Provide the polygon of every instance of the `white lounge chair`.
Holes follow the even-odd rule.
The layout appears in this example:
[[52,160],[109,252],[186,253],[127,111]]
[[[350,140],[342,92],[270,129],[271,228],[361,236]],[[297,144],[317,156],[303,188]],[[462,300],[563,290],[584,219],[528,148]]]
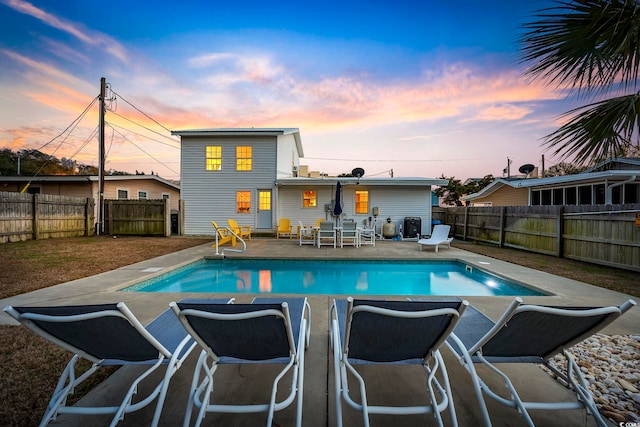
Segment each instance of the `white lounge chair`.
[[[549,307],[534,305],[522,305],[521,298],[516,298],[496,323],[470,305],[447,341],[448,346],[457,354],[460,362],[470,374],[486,426],[492,426],[485,400],[484,394],[504,405],[518,410],[529,426],[535,426],[528,410],[544,410],[586,409],[595,419],[597,425],[601,427],[608,426],[599,413],[579,366],[566,349],[594,334],[612,322],[636,304],[634,300],[629,300],[619,307]],[[501,363],[524,363],[543,364],[561,378],[576,395],[576,402],[557,402],[523,401],[510,379],[494,365]],[[490,369],[482,372],[493,372],[502,379],[510,396],[505,398],[489,388],[490,381],[484,382],[474,367],[474,363],[482,363]],[[567,372],[561,372],[549,363],[549,359],[558,354],[563,354],[567,362]]]
[[449,238],[450,226],[448,225],[439,224],[434,226],[431,236],[427,239],[422,239],[418,240],[418,244],[420,245],[420,249],[422,252],[423,246],[431,246],[435,247],[435,252],[437,252],[440,245],[446,246],[450,248],[450,244],[453,239],[454,238],[450,237]]
[[[334,300],[330,312],[331,342],[333,349],[334,373],[335,377],[336,425],[342,427],[342,400],[352,408],[362,413],[365,427],[369,426],[369,414],[407,415],[412,414],[433,414],[439,426],[443,425],[441,413],[448,408],[453,425],[457,427],[457,419],[446,368],[439,349],[451,332],[468,303],[460,299],[434,300],[421,302],[403,301],[356,300],[348,299]],[[396,365],[419,364],[425,369],[428,394],[423,405],[380,406],[368,404],[364,377],[356,370],[356,366],[364,364]],[[359,383],[360,404],[353,400],[349,393],[348,379],[352,375]],[[438,379],[436,373],[443,378]]]
[[[40,336],[75,354],[62,373],[40,425],[44,426],[56,419],[59,414],[98,415],[113,414],[111,425],[115,426],[126,414],[142,409],[158,398],[151,426],[158,425],[170,380],[195,346],[195,342],[170,310],[166,310],[145,328],[123,302],[115,304],[43,307],[4,307],[5,312]],[[88,378],[102,366],[151,365],[134,379],[119,406],[67,406],[67,399],[78,385]],[[167,368],[154,389],[148,396],[135,399],[139,385],[153,372],[163,366]],[[92,367],[76,378],[76,364],[80,357],[93,362]]]
[[[274,412],[287,408],[296,399],[296,425],[301,427],[302,415],[304,365],[304,354],[309,342],[310,324],[310,306],[305,298],[278,299],[274,298],[256,298],[252,304],[217,304],[184,302],[170,303],[171,307],[185,327],[203,349],[196,365],[190,391],[184,422],[185,426],[189,425],[193,408],[197,409],[195,425],[200,425],[207,412],[236,413],[268,413],[266,426],[273,425]],[[285,365],[279,374],[274,378],[269,402],[263,403],[241,404],[211,404],[214,382],[214,375],[219,365],[230,364],[274,364]],[[280,401],[276,401],[279,381],[287,372],[291,372],[291,385],[287,397]]]

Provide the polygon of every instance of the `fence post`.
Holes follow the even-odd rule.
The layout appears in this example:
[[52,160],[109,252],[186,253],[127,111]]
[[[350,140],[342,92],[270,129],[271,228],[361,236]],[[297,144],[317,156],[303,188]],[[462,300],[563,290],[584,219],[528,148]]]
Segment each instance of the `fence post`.
[[[106,211],[108,215],[108,224],[109,228],[108,233],[109,235],[115,235],[114,224],[114,217],[113,200],[109,200],[106,205],[106,206],[108,210]],[[103,220],[104,222],[104,217]]]
[[558,258],[563,258],[563,254],[564,238],[563,239],[564,232],[564,206],[558,206],[557,223],[557,251],[556,253]]
[[164,213],[164,237],[170,237],[171,235],[171,211],[168,199],[163,199]]
[[464,215],[463,234],[463,240],[465,241],[467,240],[467,236],[468,218],[468,213],[469,207],[467,206],[465,206],[464,211]]
[[504,237],[505,233],[506,217],[506,206],[501,207],[500,216],[500,220],[499,241],[499,247],[502,248],[504,247]]
[[177,234],[181,236],[184,235],[184,222],[185,206],[185,202],[183,199],[179,199],[178,223],[179,232]]
[[33,214],[33,221],[32,225],[33,239],[38,241],[39,237],[39,197],[37,193],[35,193],[32,198],[33,204],[32,208]]
[[86,198],[85,207],[85,236],[90,236],[91,224],[91,220],[90,209],[92,209],[91,203],[92,199],[93,198]]

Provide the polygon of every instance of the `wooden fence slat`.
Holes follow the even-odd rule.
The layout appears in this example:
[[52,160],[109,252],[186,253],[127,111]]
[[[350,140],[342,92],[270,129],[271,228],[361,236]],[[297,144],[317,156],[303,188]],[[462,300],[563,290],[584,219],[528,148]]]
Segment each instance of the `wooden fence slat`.
[[[456,238],[493,244],[501,246],[573,259],[635,271],[640,271],[640,226],[635,226],[635,213],[640,212],[640,204],[627,205],[532,206],[482,207],[437,207],[432,209],[432,218],[452,226],[452,235]],[[462,215],[464,219],[462,224],[458,221]]]

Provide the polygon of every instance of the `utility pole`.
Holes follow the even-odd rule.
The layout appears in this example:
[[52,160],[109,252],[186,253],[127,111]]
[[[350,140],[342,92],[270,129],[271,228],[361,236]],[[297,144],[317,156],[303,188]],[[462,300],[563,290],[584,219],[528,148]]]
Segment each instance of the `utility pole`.
[[104,230],[104,177],[105,155],[105,134],[104,130],[105,124],[105,103],[106,79],[102,76],[100,83],[99,108],[99,158],[98,173],[99,177],[98,184],[98,193],[97,226],[96,231],[97,235],[103,234]]

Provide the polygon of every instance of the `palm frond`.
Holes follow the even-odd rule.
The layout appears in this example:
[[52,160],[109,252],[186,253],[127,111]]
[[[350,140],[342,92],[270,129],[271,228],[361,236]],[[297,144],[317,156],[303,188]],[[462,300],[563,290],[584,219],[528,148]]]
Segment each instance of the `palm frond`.
[[575,164],[586,164],[603,160],[609,157],[624,156],[631,148],[640,146],[639,137],[640,111],[640,93],[633,94],[609,99],[578,108],[565,113],[563,117],[573,117],[567,123],[554,132],[546,136],[543,144],[550,149],[554,149],[553,155],[560,155],[564,158],[573,157]]
[[535,78],[549,79],[550,83],[560,88],[567,87],[581,91],[606,91],[619,81],[627,88],[637,86],[640,66],[640,3],[636,0],[574,0],[556,2],[556,6],[540,10],[534,15],[535,21],[524,25],[525,32],[520,38],[520,61],[524,63],[532,63],[525,73]]

